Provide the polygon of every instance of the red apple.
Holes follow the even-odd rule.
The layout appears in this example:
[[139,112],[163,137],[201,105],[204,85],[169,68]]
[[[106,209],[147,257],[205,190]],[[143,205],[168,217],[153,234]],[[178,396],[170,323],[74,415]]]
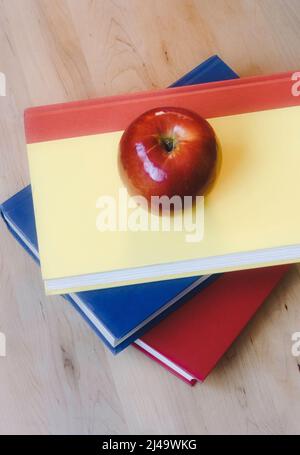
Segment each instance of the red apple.
[[119,165],[122,178],[130,193],[142,195],[151,203],[151,196],[166,196],[170,197],[177,195],[181,197],[188,196],[203,195],[210,187],[216,176],[220,161],[220,153],[214,131],[208,122],[197,114],[186,109],[174,107],[167,107],[153,109],[144,113],[131,123],[120,138]]

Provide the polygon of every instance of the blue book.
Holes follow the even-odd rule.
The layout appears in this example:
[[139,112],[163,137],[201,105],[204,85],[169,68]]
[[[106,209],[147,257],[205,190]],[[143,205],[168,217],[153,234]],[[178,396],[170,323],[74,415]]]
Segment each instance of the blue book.
[[[113,353],[118,353],[139,337],[160,320],[217,278],[216,276],[191,277],[158,282],[141,284],[115,288],[69,294],[64,296],[79,312]],[[31,188],[27,186],[0,206],[1,214],[9,230],[19,242],[31,255],[39,263],[39,256]],[[238,76],[217,56],[213,56],[195,68],[171,86],[188,85],[213,81],[237,78]]]

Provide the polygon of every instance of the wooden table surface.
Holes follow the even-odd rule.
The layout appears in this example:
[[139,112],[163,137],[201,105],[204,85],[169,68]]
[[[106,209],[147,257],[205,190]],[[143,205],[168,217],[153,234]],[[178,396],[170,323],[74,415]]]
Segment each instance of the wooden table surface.
[[[300,268],[295,265],[204,384],[191,388],[132,348],[114,358],[75,311],[61,297],[45,298],[39,269],[0,223],[0,331],[5,333],[7,340],[7,357],[0,357],[0,433],[51,434],[238,434],[300,433],[300,360],[291,355],[291,333],[300,330]],[[0,201],[4,200],[29,183],[28,170],[22,125],[22,114],[25,107],[167,86],[207,57],[217,53],[242,76],[300,69],[300,4],[299,0],[90,0],[0,0],[0,69],[7,77],[7,95],[0,98]]]

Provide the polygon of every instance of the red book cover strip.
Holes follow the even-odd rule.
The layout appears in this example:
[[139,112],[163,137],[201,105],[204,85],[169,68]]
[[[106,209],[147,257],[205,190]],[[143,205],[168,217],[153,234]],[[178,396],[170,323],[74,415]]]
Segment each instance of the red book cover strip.
[[241,113],[296,105],[300,104],[300,97],[292,96],[292,86],[295,82],[291,79],[293,73],[289,72],[267,76],[250,77],[228,81],[223,81],[191,86],[171,88],[154,91],[147,91],[126,95],[107,97],[97,99],[31,108],[25,110],[25,130],[27,143],[31,143],[96,134],[113,131],[124,130],[132,120],[144,112],[152,108],[169,106],[182,107],[192,110],[207,118],[237,114]]

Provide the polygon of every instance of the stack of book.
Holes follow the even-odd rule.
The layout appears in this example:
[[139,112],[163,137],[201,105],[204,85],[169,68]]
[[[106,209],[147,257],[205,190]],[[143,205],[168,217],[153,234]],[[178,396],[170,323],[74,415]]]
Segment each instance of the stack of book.
[[[167,89],[28,109],[25,113],[25,129],[32,183],[1,205],[1,214],[9,230],[41,266],[46,294],[60,294],[72,304],[113,353],[118,353],[131,344],[188,383],[202,382],[289,268],[289,264],[300,260],[300,216],[293,199],[299,194],[300,137],[299,133],[300,97],[293,96],[291,73],[240,79],[218,56],[213,56]],[[100,195],[116,196],[122,186],[118,169],[118,143],[122,132],[134,118],[150,108],[174,106],[190,109],[209,119],[221,142],[223,159],[222,167],[214,188],[205,201],[205,236],[200,242],[186,243],[183,232],[136,232],[117,228],[101,232],[95,227]]]

